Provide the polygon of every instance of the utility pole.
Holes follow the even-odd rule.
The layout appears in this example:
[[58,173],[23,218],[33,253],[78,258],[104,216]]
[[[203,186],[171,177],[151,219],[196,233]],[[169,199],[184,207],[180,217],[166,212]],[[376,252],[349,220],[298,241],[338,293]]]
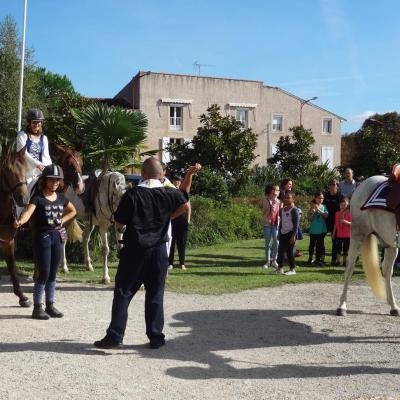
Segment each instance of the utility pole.
[[204,64],[200,64],[199,62],[195,61],[193,64],[193,68],[194,68],[196,72],[197,70],[197,75],[200,76],[201,74],[201,68],[204,67],[213,67],[216,65]]
[[27,4],[27,0],[23,0],[23,22],[22,45],[21,63],[20,72],[20,80],[19,95],[18,118],[18,125],[17,130],[20,131],[21,129],[22,112],[23,94],[24,71],[25,61],[25,52],[26,30],[26,20]]
[[302,126],[302,113],[303,107],[306,103],[310,103],[309,102],[317,99],[319,98],[315,96],[307,100],[301,100],[300,103],[300,121],[299,125]]

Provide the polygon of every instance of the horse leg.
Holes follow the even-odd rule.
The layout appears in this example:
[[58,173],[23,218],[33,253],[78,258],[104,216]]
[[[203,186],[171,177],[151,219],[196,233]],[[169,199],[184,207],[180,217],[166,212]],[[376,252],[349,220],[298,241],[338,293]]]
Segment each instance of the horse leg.
[[397,248],[385,248],[385,252],[382,269],[382,273],[385,279],[386,284],[387,300],[388,304],[391,306],[390,315],[396,316],[400,316],[400,311],[396,303],[393,293],[391,280],[393,271],[393,266],[396,259],[398,253]]
[[94,225],[90,224],[86,224],[83,233],[83,242],[84,258],[84,262],[86,266],[86,267],[89,271],[93,271],[94,270],[92,264],[89,249],[89,243],[91,234],[94,228]]
[[13,242],[5,252],[5,258],[8,269],[13,286],[13,291],[16,296],[19,297],[19,303],[21,307],[29,307],[33,304],[23,292],[20,286],[20,282],[17,274],[17,270],[14,253],[14,245]]
[[363,238],[352,237],[350,243],[349,253],[347,258],[347,262],[345,272],[345,281],[342,294],[340,298],[340,304],[336,311],[336,315],[341,316],[345,316],[347,313],[347,293],[351,278],[354,271],[356,260],[358,255],[359,255],[362,242]]
[[108,240],[107,227],[100,226],[99,229],[102,242],[103,264],[103,276],[102,283],[106,284],[110,284],[110,280],[108,266],[108,261],[109,249]]
[[62,240],[61,245],[61,266],[62,270],[64,273],[68,273],[69,271],[67,264],[66,253],[66,240]]

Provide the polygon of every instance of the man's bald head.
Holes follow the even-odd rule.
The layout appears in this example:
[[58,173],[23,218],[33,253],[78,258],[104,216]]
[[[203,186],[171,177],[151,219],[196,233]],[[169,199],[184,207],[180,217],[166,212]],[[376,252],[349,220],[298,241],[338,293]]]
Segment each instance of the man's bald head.
[[160,161],[158,160],[154,157],[148,157],[143,163],[141,168],[141,172],[142,176],[145,180],[148,179],[159,179],[160,174],[162,171],[162,167]]

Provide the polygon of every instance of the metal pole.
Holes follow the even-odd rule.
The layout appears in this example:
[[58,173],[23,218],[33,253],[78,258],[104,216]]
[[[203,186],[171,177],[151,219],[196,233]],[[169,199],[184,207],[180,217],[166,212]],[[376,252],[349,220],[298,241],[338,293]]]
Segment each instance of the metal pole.
[[27,4],[27,0],[23,0],[23,22],[22,45],[21,63],[20,74],[20,82],[19,95],[18,118],[18,131],[22,130],[21,129],[22,112],[23,92],[24,73],[25,55],[25,49],[26,27],[26,18]]

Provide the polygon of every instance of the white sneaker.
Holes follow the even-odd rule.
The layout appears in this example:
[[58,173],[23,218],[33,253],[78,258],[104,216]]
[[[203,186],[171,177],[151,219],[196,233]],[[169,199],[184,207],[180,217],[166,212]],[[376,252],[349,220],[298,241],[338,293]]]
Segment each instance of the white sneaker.
[[182,270],[186,270],[185,264],[184,266],[182,263],[181,268]]
[[173,265],[169,265],[168,268],[168,270],[172,270],[173,269]]
[[296,275],[296,271],[294,270],[289,270],[289,271],[284,274],[286,275]]
[[267,263],[263,265],[264,270],[265,269],[268,269],[269,267],[269,263]]
[[279,274],[284,274],[284,272],[283,268],[277,268],[274,273]]
[[279,267],[277,261],[276,260],[272,260],[270,265],[272,265],[270,266],[277,269]]

